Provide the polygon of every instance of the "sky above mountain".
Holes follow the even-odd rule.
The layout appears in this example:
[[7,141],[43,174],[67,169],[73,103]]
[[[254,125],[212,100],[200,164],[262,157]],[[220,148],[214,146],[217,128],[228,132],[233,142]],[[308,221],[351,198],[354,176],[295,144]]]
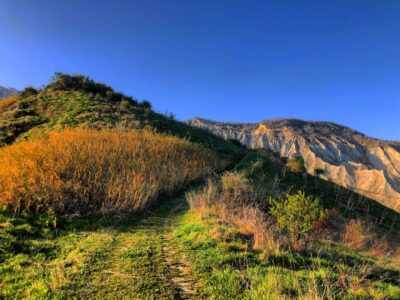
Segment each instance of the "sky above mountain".
[[252,122],[279,117],[292,117],[304,119],[333,121],[354,128],[371,136],[388,139],[400,139],[400,0],[289,1],[221,1],[103,1],[85,0],[52,1],[4,0],[0,2],[0,85],[20,89],[29,84],[39,87],[47,83],[55,71],[84,74],[112,86],[117,90],[141,99],[149,99],[157,112],[174,112],[179,120],[198,116],[214,120]]

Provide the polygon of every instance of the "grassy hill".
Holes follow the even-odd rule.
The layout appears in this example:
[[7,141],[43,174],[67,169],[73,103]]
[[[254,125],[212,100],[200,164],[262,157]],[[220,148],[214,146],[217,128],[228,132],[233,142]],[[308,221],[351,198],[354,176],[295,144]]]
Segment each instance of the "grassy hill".
[[336,185],[303,173],[300,162],[287,163],[272,152],[245,149],[233,141],[226,141],[207,132],[154,112],[147,101],[140,102],[82,76],[72,76],[60,73],[43,89],[27,88],[17,96],[2,100],[0,106],[0,299],[191,299],[400,299],[399,214],[371,200]]
[[120,128],[131,129],[150,128],[160,133],[171,134],[198,143],[215,150],[222,155],[235,155],[239,151],[236,146],[205,131],[174,120],[170,118],[155,112],[151,109],[151,104],[147,101],[140,103],[133,98],[114,91],[111,87],[93,81],[83,76],[72,76],[65,74],[57,73],[51,82],[42,89],[38,90],[29,87],[23,91],[19,97],[15,96],[4,100],[0,104],[0,144],[7,144],[34,136],[46,130],[58,130],[71,127],[78,127],[99,129]]

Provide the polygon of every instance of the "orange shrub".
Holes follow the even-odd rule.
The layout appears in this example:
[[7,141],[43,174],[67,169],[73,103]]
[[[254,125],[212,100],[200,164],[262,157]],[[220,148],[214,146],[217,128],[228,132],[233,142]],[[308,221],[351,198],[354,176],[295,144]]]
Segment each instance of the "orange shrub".
[[214,153],[188,141],[171,136],[161,135],[148,131],[134,131],[70,129],[58,132],[52,132],[44,137],[0,148],[0,208],[13,210],[19,212],[25,210],[38,211],[75,212],[92,212],[111,213],[130,212],[139,210],[149,203],[154,201],[161,195],[170,195],[195,180],[207,175],[224,166],[225,162],[220,160]]

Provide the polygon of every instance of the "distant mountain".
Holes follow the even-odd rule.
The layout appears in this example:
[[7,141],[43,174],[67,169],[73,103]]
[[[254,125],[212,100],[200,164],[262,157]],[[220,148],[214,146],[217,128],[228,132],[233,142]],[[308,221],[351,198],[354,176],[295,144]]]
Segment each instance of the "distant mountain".
[[189,121],[190,125],[205,129],[226,139],[235,139],[250,148],[266,148],[278,153],[283,157],[300,157],[304,159],[305,167],[308,173],[313,175],[317,174],[322,178],[351,189],[363,195],[376,200],[386,206],[400,212],[400,143],[380,140],[368,137],[361,133],[343,126],[327,122],[311,122],[294,119],[281,119],[269,120],[254,124],[226,123],[211,121],[197,118]]
[[15,95],[19,92],[15,89],[11,88],[7,88],[0,86],[0,99],[1,99],[14,95]]

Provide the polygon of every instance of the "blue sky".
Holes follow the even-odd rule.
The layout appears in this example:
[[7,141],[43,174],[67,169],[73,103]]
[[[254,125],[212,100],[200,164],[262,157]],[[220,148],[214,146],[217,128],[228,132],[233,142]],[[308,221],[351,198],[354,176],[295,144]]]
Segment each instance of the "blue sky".
[[283,0],[272,1],[196,0],[125,1],[85,0],[45,1],[1,0],[0,5],[0,85],[21,88],[30,84],[38,87],[47,83],[55,71],[84,74],[112,86],[117,90],[141,99],[149,99],[157,112],[174,112],[178,119],[183,120],[198,116],[216,120],[252,122],[278,117],[294,117],[303,119],[332,121],[349,126],[372,136],[389,139],[400,139],[400,0],[289,1]]

